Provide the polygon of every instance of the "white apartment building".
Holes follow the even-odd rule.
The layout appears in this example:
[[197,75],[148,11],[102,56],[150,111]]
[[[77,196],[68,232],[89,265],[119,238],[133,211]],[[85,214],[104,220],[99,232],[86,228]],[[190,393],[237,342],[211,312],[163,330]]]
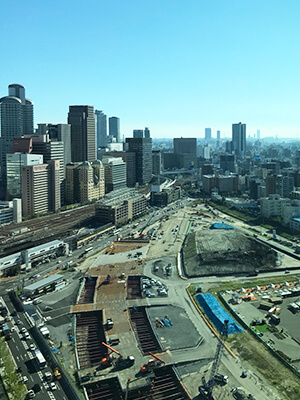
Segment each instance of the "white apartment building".
[[43,155],[30,153],[30,154],[15,153],[13,154],[6,154],[6,170],[7,190],[9,198],[17,197],[21,198],[22,193],[21,186],[22,170],[22,166],[39,165],[43,164]]
[[277,194],[273,194],[268,197],[261,198],[260,201],[261,212],[261,216],[265,218],[269,218],[273,216],[278,216],[282,217],[282,223],[287,226],[294,217],[300,217],[300,200],[293,200],[286,198],[282,198]]

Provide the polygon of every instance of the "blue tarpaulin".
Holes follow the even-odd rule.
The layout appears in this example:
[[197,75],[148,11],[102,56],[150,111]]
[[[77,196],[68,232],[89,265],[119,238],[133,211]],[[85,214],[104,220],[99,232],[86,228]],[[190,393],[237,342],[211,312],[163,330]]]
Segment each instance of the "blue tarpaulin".
[[235,228],[233,227],[222,222],[223,223],[215,223],[211,225],[209,229],[219,229],[232,230]]
[[163,318],[162,321],[166,327],[168,327],[172,326],[171,320],[170,322],[167,318]]
[[243,330],[237,323],[224,309],[218,301],[213,295],[207,293],[205,294],[198,294],[196,297],[197,302],[198,302],[204,311],[207,316],[214,325],[218,330],[220,332],[222,332],[225,320],[229,320],[228,327],[228,334],[232,334],[236,333],[243,332]]

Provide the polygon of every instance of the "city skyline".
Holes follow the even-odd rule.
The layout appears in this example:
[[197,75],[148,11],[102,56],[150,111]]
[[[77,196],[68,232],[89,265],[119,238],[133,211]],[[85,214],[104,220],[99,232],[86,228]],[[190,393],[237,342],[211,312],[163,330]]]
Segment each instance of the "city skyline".
[[[212,4],[201,1],[153,2],[149,4],[137,1],[125,2],[115,0],[111,2],[91,1],[92,14],[76,0],[71,8],[61,2],[20,4],[15,11],[10,3],[3,4],[0,19],[0,31],[3,37],[6,30],[13,26],[13,30],[0,45],[0,53],[5,61],[0,68],[0,97],[7,95],[5,89],[8,84],[16,82],[25,86],[35,102],[35,123],[66,123],[69,105],[87,104],[101,110],[108,116],[117,115],[121,121],[121,136],[131,137],[133,129],[149,125],[152,138],[193,137],[203,137],[205,127],[212,127],[212,137],[216,137],[216,131],[221,130],[221,138],[231,136],[231,124],[242,120],[247,123],[247,131],[253,136],[259,128],[262,138],[271,136],[299,138],[300,133],[299,102],[297,94],[299,87],[298,71],[300,59],[295,50],[300,29],[297,20],[300,4],[292,0],[288,5],[269,1],[245,3],[231,1],[226,4],[218,0]],[[56,21],[55,28],[44,26],[47,20]],[[101,43],[101,52],[95,51],[95,43]],[[49,64],[49,54],[55,55]],[[137,64],[137,59],[148,60]],[[235,21],[242,21],[242,26]]]

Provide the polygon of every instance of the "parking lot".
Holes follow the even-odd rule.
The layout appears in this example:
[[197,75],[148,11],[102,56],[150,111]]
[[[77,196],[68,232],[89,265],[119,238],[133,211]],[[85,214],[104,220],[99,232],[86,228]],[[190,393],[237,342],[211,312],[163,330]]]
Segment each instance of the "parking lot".
[[[252,290],[252,295],[255,300],[247,301],[243,301],[238,304],[232,299],[233,293],[227,293],[223,295],[224,298],[238,316],[257,333],[257,335],[273,349],[280,352],[281,355],[292,363],[294,367],[300,368],[299,358],[298,355],[300,351],[300,334],[299,330],[300,318],[300,312],[293,313],[290,308],[290,304],[300,300],[300,296],[284,298],[281,298],[278,288],[268,288],[265,290]],[[276,299],[278,299],[279,304],[271,304]],[[241,292],[242,297],[248,295]],[[276,315],[277,321],[273,316]]]

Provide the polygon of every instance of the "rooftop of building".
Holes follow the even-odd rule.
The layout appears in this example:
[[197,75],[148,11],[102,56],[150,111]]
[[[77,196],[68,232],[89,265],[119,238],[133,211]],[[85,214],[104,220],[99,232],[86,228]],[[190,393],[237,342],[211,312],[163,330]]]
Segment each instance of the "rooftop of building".
[[117,165],[118,164],[125,164],[122,158],[123,157],[115,157],[108,155],[103,154],[102,161],[104,165],[113,164]]
[[32,253],[40,252],[41,250],[55,248],[61,245],[63,242],[59,240],[55,240],[44,244],[39,245],[26,250],[30,256],[31,252]]
[[101,206],[99,205],[112,206],[117,205],[127,200],[130,200],[144,196],[136,189],[134,188],[124,188],[122,189],[114,190],[106,195],[95,204]]
[[34,291],[38,289],[47,285],[49,285],[61,279],[63,279],[62,275],[56,274],[52,274],[54,275],[51,275],[46,278],[36,282],[28,286],[24,287],[24,290],[33,292]]

